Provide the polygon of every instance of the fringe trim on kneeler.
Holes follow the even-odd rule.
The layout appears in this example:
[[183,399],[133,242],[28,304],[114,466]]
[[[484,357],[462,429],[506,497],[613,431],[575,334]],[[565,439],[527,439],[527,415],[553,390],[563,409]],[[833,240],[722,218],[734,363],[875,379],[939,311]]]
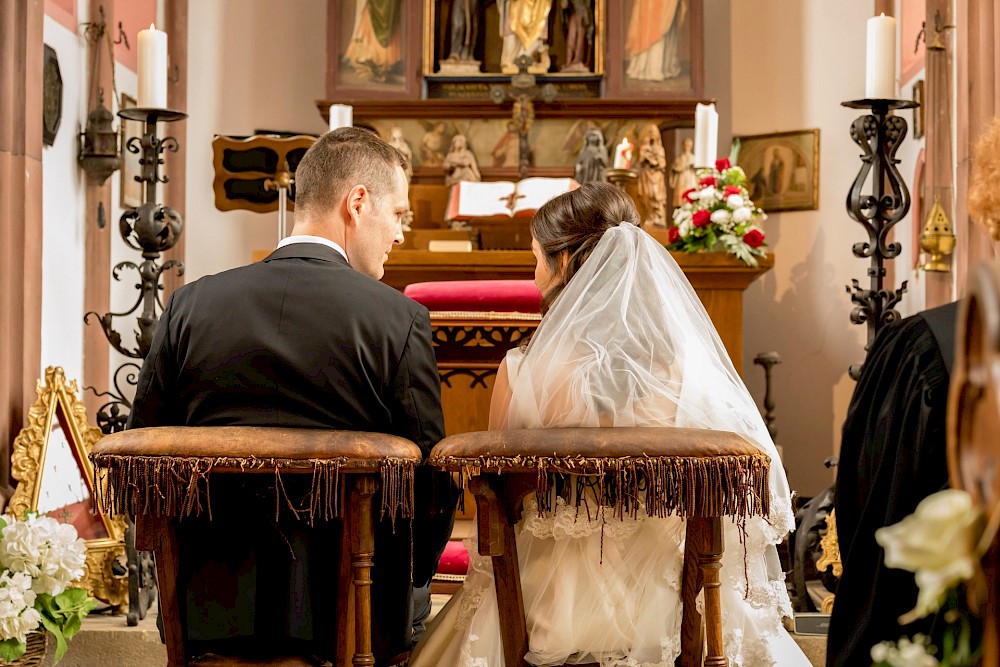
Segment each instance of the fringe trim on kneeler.
[[[378,468],[381,476],[381,516],[391,518],[413,518],[415,462],[401,459],[381,459],[363,463],[345,458],[296,460],[222,457],[184,457],[93,454],[95,497],[100,496],[102,508],[110,514],[136,516],[150,515],[184,518],[206,512],[211,521],[210,474],[217,468],[248,471],[265,468],[274,468],[276,492],[275,504],[276,520],[284,504],[298,518],[312,522],[316,519],[329,520],[340,515],[339,500],[342,469],[349,464],[352,471],[360,467]],[[304,506],[296,507],[285,492],[281,473],[301,475],[310,467],[312,471],[311,487]]]
[[[536,471],[536,498],[540,516],[552,511],[552,498],[549,492],[553,473],[595,477],[598,503],[613,508],[615,517],[635,516],[641,504],[649,517],[682,516],[727,516],[742,519],[752,516],[768,516],[770,510],[769,477],[770,458],[764,455],[685,457],[627,457],[613,458],[574,456],[516,456],[503,457],[489,456],[475,457],[432,457],[429,464],[459,473],[461,485],[468,476],[477,476],[484,472],[503,473]],[[577,494],[576,502],[578,509],[584,494]]]

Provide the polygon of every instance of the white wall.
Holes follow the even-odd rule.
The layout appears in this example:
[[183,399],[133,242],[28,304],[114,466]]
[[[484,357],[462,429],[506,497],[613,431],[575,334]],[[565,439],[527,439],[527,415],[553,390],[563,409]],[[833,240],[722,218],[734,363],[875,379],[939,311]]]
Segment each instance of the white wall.
[[214,207],[212,141],[216,134],[245,136],[262,129],[318,134],[327,130],[314,102],[325,97],[326,47],[326,0],[298,0],[278,5],[271,0],[215,0],[189,3],[188,100],[187,139],[187,209],[185,221],[187,281],[251,262],[252,251],[273,248],[277,242],[277,213],[261,214],[244,211],[221,212]]
[[[847,366],[863,361],[866,326],[849,324],[851,304],[845,288],[854,277],[866,285],[868,260],[855,258],[850,250],[854,242],[867,240],[863,228],[848,217],[845,208],[846,195],[860,167],[860,150],[849,137],[850,124],[862,112],[841,107],[842,101],[864,97],[865,21],[871,14],[871,2],[827,3],[779,0],[732,3],[733,41],[732,76],[734,108],[733,130],[737,135],[812,128],[820,128],[820,201],[818,210],[772,214],[765,224],[771,251],[776,255],[775,267],[750,287],[744,299],[745,327],[744,374],[755,396],[761,395],[762,373],[751,363],[755,352],[776,349],[784,360],[774,371],[778,434],[792,486],[803,495],[813,495],[831,482],[833,476],[821,466],[823,458],[838,451],[841,427],[854,385],[847,375]],[[909,183],[913,167],[912,159],[902,173]],[[906,145],[900,154],[915,157],[916,150]],[[897,279],[907,278],[902,266],[898,266]],[[896,237],[909,245],[908,231]],[[908,226],[906,220],[899,225],[901,233]]]
[[42,329],[40,378],[46,366],[63,366],[68,378],[80,380],[83,372],[84,256],[85,231],[84,224],[84,173],[78,165],[78,135],[86,121],[86,82],[89,71],[86,62],[86,41],[49,17],[44,16],[44,42],[54,49],[58,56],[63,85],[62,118],[53,146],[44,148],[42,157],[43,191],[42,277],[25,276],[26,280],[42,279]]

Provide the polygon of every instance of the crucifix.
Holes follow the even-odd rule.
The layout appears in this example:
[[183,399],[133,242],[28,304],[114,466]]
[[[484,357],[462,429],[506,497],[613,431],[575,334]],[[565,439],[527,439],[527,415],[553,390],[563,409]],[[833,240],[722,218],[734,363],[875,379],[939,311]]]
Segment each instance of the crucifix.
[[519,143],[519,158],[518,162],[519,178],[526,178],[527,169],[533,161],[528,136],[535,115],[534,108],[534,100],[539,98],[548,103],[553,101],[558,93],[550,82],[541,87],[537,85],[535,75],[528,72],[528,67],[535,63],[529,55],[522,55],[514,60],[519,72],[511,76],[510,85],[493,85],[490,92],[491,97],[496,104],[501,104],[508,99],[513,99],[512,119],[518,129]]

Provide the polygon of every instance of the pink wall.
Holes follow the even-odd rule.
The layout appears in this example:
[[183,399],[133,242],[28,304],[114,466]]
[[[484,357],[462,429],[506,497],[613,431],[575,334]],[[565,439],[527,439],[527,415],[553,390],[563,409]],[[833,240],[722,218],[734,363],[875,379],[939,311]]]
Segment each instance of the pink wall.
[[74,32],[78,32],[79,28],[77,18],[77,0],[45,0],[44,10],[46,14],[68,29]]
[[123,29],[128,39],[130,49],[125,49],[124,43],[115,45],[115,57],[117,61],[134,72],[137,68],[137,36],[139,31],[147,28],[156,21],[157,11],[157,0],[127,0],[126,2],[116,1],[113,34],[118,35],[117,22],[121,21]]

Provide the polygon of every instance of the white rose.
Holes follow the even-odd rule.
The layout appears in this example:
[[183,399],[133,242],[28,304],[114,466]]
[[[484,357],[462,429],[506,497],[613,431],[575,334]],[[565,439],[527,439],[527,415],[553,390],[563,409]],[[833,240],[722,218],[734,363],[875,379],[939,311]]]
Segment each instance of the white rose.
[[693,225],[689,219],[683,222],[678,226],[678,230],[680,234],[681,238],[686,238],[692,232]]
[[726,203],[728,207],[734,210],[738,208],[743,206],[743,199],[742,195],[736,194],[731,194],[726,199]]
[[711,213],[710,220],[717,224],[723,224],[728,222],[732,219],[732,214],[727,210],[723,209],[719,209]]
[[740,223],[750,220],[752,216],[752,211],[749,207],[741,206],[734,208],[732,216],[735,222]]
[[715,187],[710,186],[703,189],[697,193],[697,198],[702,201],[711,203],[720,197]]
[[915,573],[915,579],[919,589],[917,606],[899,619],[902,625],[932,613],[939,608],[949,589],[964,580],[971,578],[975,569],[976,528],[979,520],[979,512],[974,509],[971,498],[965,491],[947,489],[931,495],[921,501],[914,512],[896,524],[878,529],[875,534],[876,540],[885,550],[884,562],[888,567],[904,569]]

